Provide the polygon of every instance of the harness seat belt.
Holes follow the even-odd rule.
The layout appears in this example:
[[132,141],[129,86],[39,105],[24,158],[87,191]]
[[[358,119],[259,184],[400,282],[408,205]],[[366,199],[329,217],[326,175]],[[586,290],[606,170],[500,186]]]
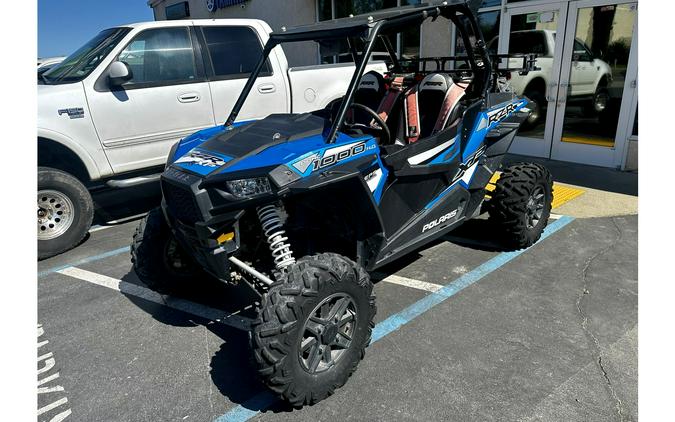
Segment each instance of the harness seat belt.
[[404,76],[398,76],[393,79],[387,92],[385,96],[378,107],[377,114],[386,122],[388,117],[392,110],[397,100],[403,91]]
[[405,96],[405,101],[404,103],[406,112],[405,115],[405,135],[408,143],[415,143],[419,138],[419,115],[418,92],[418,85],[414,84],[408,91]]
[[460,100],[465,94],[465,90],[468,84],[462,83],[453,83],[446,93],[441,109],[441,111],[435,124],[432,134],[439,132],[446,127],[451,112]]

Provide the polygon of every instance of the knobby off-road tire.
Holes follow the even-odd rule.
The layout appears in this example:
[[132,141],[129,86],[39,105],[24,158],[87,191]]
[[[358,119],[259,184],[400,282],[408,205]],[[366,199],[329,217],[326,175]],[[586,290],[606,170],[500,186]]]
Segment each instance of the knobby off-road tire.
[[260,376],[269,388],[295,407],[315,403],[329,396],[346,382],[364,356],[370,340],[376,311],[375,301],[369,276],[361,266],[342,256],[330,252],[303,258],[291,266],[279,282],[274,284],[262,300],[258,316],[252,327],[252,347]]
[[543,166],[531,163],[518,163],[504,169],[499,179],[488,203],[488,211],[491,221],[501,234],[501,239],[507,247],[517,249],[529,247],[538,240],[547,224],[551,209],[553,184],[550,172]]
[[78,179],[67,173],[56,169],[45,167],[38,167],[38,190],[37,194],[38,206],[38,259],[44,259],[66,251],[76,246],[83,240],[92,224],[94,209],[92,197],[85,186]]
[[167,294],[175,293],[196,280],[193,279],[207,277],[182,249],[172,234],[160,208],[155,208],[150,211],[140,222],[133,236],[130,249],[133,266],[135,271],[141,280],[150,288],[160,293]]

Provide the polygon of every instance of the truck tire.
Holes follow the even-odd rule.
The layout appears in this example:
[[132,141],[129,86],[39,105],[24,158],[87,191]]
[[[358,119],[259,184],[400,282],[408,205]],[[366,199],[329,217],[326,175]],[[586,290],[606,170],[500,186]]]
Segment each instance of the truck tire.
[[582,108],[582,112],[585,117],[593,117],[597,116],[606,110],[608,106],[611,99],[609,95],[609,92],[606,86],[602,85],[596,89],[592,99],[586,104]]
[[160,208],[154,208],[141,220],[133,235],[130,250],[133,267],[141,281],[153,290],[163,294],[171,294],[179,291],[197,277],[203,279],[208,277],[191,259],[183,250],[173,235]]
[[553,184],[550,172],[543,166],[532,163],[518,163],[504,169],[499,179],[487,205],[490,221],[501,235],[501,239],[507,247],[517,249],[529,247],[538,240],[547,224],[551,209]]
[[547,103],[544,94],[536,90],[528,90],[524,95],[529,101],[526,107],[530,109],[531,111],[527,118],[522,125],[524,129],[532,129],[543,121],[545,121]]
[[366,271],[359,265],[337,254],[325,253],[303,258],[291,266],[279,282],[274,284],[263,297],[257,318],[253,323],[251,336],[254,356],[261,377],[269,388],[295,407],[315,403],[329,396],[346,382],[364,356],[371,337],[376,309],[372,283]]
[[63,171],[47,167],[38,167],[38,190],[37,194],[38,208],[38,259],[44,259],[66,251],[76,246],[83,240],[92,224],[94,207],[92,198],[88,190],[78,179]]

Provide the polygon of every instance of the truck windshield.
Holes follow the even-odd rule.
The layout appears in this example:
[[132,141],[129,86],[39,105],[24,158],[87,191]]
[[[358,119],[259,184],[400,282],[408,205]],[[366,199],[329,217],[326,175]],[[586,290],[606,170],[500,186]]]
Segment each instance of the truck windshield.
[[43,82],[47,84],[67,83],[78,82],[88,76],[110,52],[130,30],[130,28],[111,28],[101,32],[68,57],[60,64],[54,67],[42,75]]

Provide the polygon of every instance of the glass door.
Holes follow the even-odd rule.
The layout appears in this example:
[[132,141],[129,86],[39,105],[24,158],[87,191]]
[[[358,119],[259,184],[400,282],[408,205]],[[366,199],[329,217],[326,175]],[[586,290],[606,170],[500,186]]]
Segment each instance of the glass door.
[[551,158],[564,161],[572,161],[608,167],[619,167],[623,163],[626,145],[631,134],[625,122],[629,120],[637,85],[637,1],[628,2],[600,0],[584,0],[570,3],[560,79],[555,107],[556,111]]
[[[499,53],[524,54],[534,53],[538,55],[536,65],[539,69],[524,75],[513,72],[509,81],[516,94],[526,96],[530,101],[528,107],[531,111],[530,117],[523,125],[510,150],[511,153],[549,157],[554,132],[555,110],[558,101],[560,72],[567,11],[567,2],[511,7],[504,13],[503,24],[500,30],[499,45],[495,46],[495,40],[489,41],[488,46],[493,52],[496,46]],[[522,61],[514,60],[511,66],[521,65]]]

